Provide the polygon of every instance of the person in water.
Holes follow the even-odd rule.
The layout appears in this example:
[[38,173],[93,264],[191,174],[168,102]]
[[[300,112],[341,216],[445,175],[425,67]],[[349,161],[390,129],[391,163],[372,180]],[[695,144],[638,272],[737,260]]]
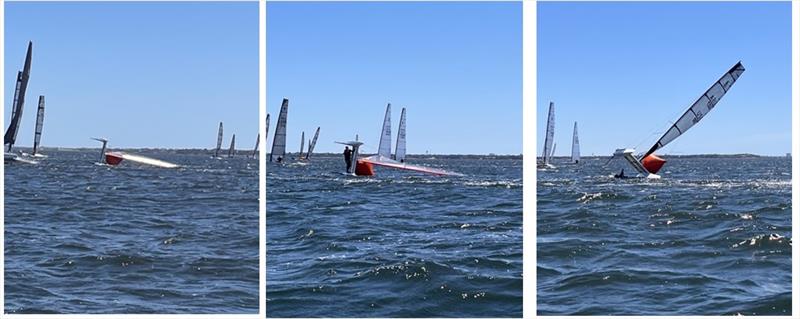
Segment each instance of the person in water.
[[346,162],[346,171],[349,172],[351,168],[352,164],[352,150],[350,150],[350,148],[346,146],[343,153],[345,164]]
[[626,176],[624,174],[624,169],[622,169],[620,173],[613,176],[616,178],[626,178]]

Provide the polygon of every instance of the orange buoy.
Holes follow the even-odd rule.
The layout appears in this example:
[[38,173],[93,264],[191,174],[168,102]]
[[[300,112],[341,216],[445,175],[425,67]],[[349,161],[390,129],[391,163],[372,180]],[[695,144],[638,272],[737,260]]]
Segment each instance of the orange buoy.
[[648,172],[652,174],[656,174],[662,167],[667,161],[653,154],[651,154],[642,159],[642,164]]
[[373,166],[371,163],[358,160],[356,165],[355,174],[359,176],[373,176],[374,174]]

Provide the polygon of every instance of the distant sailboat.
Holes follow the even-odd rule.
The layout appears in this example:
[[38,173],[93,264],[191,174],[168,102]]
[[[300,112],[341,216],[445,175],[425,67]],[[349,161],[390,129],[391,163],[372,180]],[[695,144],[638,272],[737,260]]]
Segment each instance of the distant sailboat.
[[319,138],[320,127],[318,127],[314,135],[313,139],[309,141],[309,146],[305,159],[308,160],[314,149],[317,142],[318,136]]
[[4,155],[4,161],[14,161],[30,163],[35,163],[35,162],[24,160],[15,154],[11,153],[12,148],[15,143],[23,112],[25,96],[30,75],[32,52],[32,42],[29,42],[25,60],[23,70],[18,72],[17,77],[14,96],[12,104],[12,113],[9,124],[4,136],[4,143],[6,147]]
[[277,122],[275,134],[273,138],[273,143],[270,155],[270,162],[275,161],[279,163],[283,162],[285,156],[286,146],[286,131],[288,112],[289,100],[284,97]]
[[35,129],[34,142],[32,152],[32,157],[46,157],[46,155],[39,153],[41,137],[43,128],[44,115],[45,109],[45,98],[43,95],[39,95],[39,101]]
[[406,108],[403,108],[401,112],[401,116],[399,125],[398,134],[396,145],[395,152],[393,159],[400,162],[405,162],[406,152]]
[[556,168],[550,163],[551,161],[552,153],[554,149],[553,145],[554,141],[554,103],[550,101],[546,127],[545,140],[544,144],[544,148],[541,159],[537,165],[537,168]]
[[661,178],[656,174],[666,162],[666,161],[654,154],[654,152],[663,147],[686,132],[706,116],[716,105],[743,73],[745,70],[741,62],[738,62],[719,79],[690,106],[681,116],[646,153],[637,158],[633,156],[635,149],[617,149],[614,154],[614,158],[621,157],[625,159],[638,173],[649,178]]
[[219,124],[217,142],[214,155],[215,158],[220,158],[219,154],[220,152],[223,140],[223,124],[221,121]]
[[391,105],[390,102],[387,106],[383,123],[381,136],[379,142],[378,155],[387,158],[391,158]]
[[233,157],[235,154],[235,134],[233,134],[228,152],[228,157]]
[[577,122],[575,122],[574,125],[573,136],[572,151],[572,155],[571,159],[573,163],[577,163],[576,164],[580,162],[580,151],[578,135],[578,129]]
[[257,137],[256,142],[252,153],[252,157],[254,160],[257,156],[259,147],[260,138],[260,134],[258,134]]
[[300,159],[303,157],[303,153],[305,142],[305,135],[303,130],[301,137],[300,151],[299,152],[297,158]]

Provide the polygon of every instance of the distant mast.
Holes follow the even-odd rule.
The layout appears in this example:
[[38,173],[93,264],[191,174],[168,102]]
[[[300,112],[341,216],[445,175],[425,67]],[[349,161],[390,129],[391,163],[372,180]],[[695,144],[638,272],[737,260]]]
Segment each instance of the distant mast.
[[309,142],[309,146],[308,150],[306,154],[306,159],[309,159],[310,155],[312,154],[316,144],[318,137],[319,137],[320,127],[318,127],[314,135],[313,139]]
[[39,96],[39,101],[36,121],[34,141],[32,153],[34,156],[38,154],[42,132],[43,126],[45,107],[45,97],[42,95]]
[[19,123],[21,119],[24,103],[25,95],[30,75],[32,52],[32,42],[29,42],[25,60],[23,70],[18,72],[13,102],[12,105],[12,115],[9,122],[9,126],[4,136],[4,142],[7,146],[6,151],[11,151],[16,139],[19,128]]
[[233,157],[235,154],[235,134],[233,134],[232,137],[229,150],[228,153],[228,157]]
[[577,122],[575,122],[574,125],[573,135],[572,152],[572,159],[573,163],[579,163],[580,159],[580,151],[579,146],[578,129]]
[[257,137],[256,141],[252,155],[252,158],[256,159],[258,151],[259,147],[260,139],[260,134],[258,134]]
[[394,160],[401,162],[405,162],[406,152],[406,108],[402,108],[398,132],[396,147],[395,151]]
[[219,124],[218,132],[217,143],[214,155],[214,157],[219,157],[219,153],[221,149],[223,138],[223,124],[221,121]]
[[390,102],[387,106],[384,119],[379,145],[378,151],[378,155],[383,157],[390,158],[391,156],[391,106]]
[[298,155],[298,159],[302,158],[302,156],[304,148],[305,143],[305,139],[304,130],[301,135],[301,139],[300,150]]
[[273,144],[270,155],[270,163],[274,160],[282,159],[285,157],[286,145],[286,131],[288,112],[289,100],[284,97],[277,122],[276,129],[273,140]]
[[554,103],[550,101],[546,129],[544,147],[540,164],[546,165],[550,165],[550,158],[553,150],[554,134]]

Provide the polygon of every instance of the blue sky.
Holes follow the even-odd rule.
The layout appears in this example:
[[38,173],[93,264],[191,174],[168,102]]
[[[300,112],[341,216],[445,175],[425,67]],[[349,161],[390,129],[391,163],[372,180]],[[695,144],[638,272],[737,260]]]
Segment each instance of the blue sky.
[[407,108],[407,148],[410,155],[429,152],[439,154],[520,154],[522,150],[522,15],[520,3],[286,3],[267,3],[267,106],[272,117],[268,144],[270,148],[282,97],[290,98],[287,142],[290,153],[299,151],[301,130],[310,135],[317,126],[322,126],[316,152],[341,152],[343,147],[333,141],[349,140],[359,133],[366,152],[376,152],[386,104],[393,103],[392,128],[395,140],[402,106]]
[[634,147],[641,152],[646,151],[686,109],[728,69],[741,59],[746,71],[710,114],[685,134],[656,153],[663,154],[753,153],[763,155],[782,155],[791,151],[791,6],[790,2],[776,3],[725,2],[593,3],[569,2],[565,3],[539,2],[538,7],[538,37],[537,156],[541,153],[549,100],[556,104],[556,156],[570,153],[573,122],[578,121],[582,155],[611,155],[615,148]]
[[211,148],[215,146],[218,122],[223,121],[226,129],[225,144],[229,141],[231,132],[237,134],[238,148],[251,149],[258,132],[258,3],[156,3],[152,2],[124,3],[85,2],[81,3],[5,2],[4,118],[6,125],[10,117],[16,73],[22,68],[27,41],[34,41],[31,76],[17,146],[32,145],[38,95],[45,94],[47,104],[42,142],[43,146],[98,146],[89,136],[103,136],[109,138],[113,147]]

